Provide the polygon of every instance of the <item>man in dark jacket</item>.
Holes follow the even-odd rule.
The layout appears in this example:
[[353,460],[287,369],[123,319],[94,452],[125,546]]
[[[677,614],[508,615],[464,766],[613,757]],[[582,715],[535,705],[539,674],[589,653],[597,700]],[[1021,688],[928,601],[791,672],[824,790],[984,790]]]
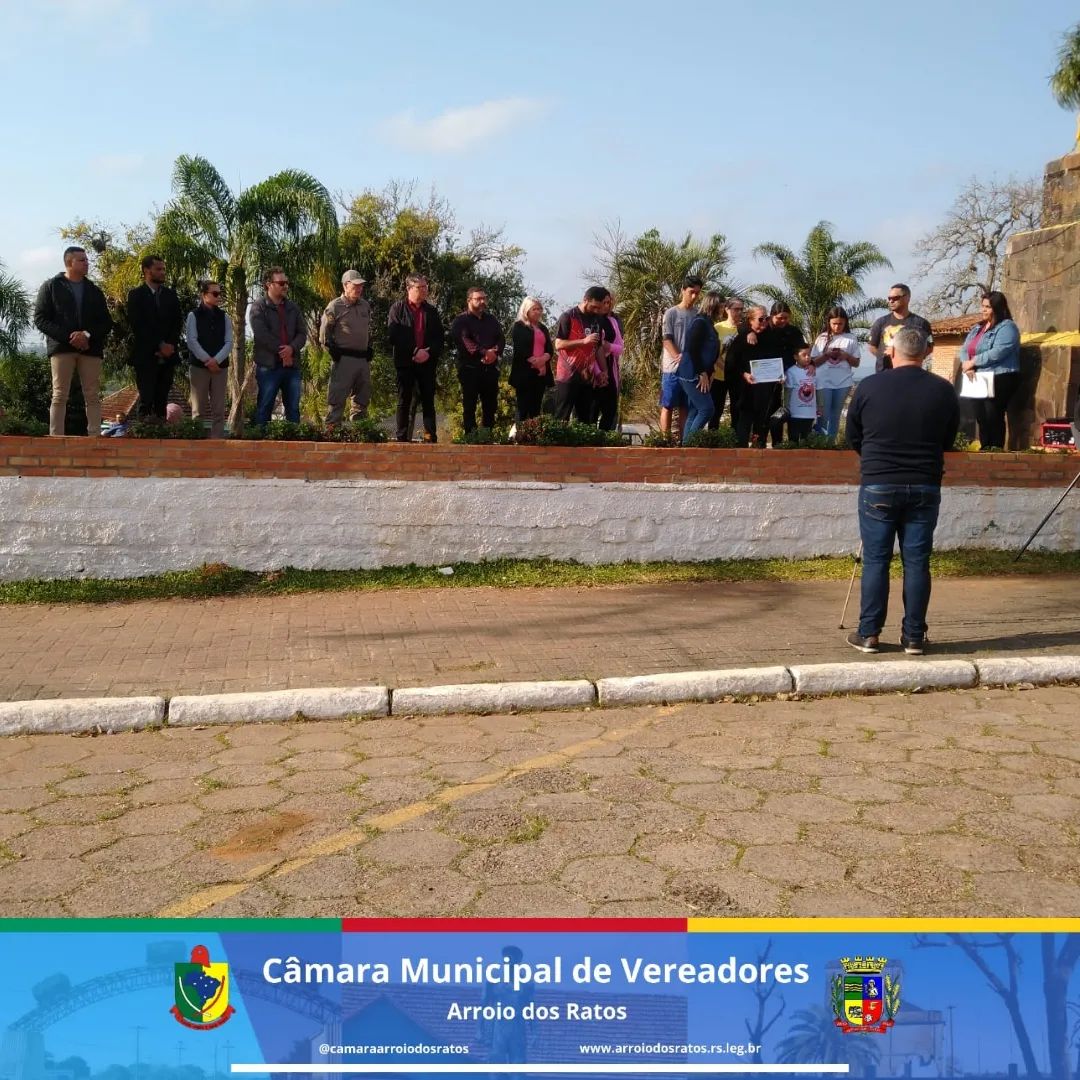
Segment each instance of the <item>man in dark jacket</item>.
[[179,359],[178,350],[183,322],[183,314],[175,291],[165,285],[166,263],[159,255],[151,254],[140,260],[144,283],[128,292],[127,311],[134,338],[130,362],[134,370],[139,397],[138,412],[139,417],[153,417],[164,421],[169,392]]
[[444,344],[444,329],[437,309],[427,301],[428,282],[422,275],[410,275],[406,280],[406,297],[392,304],[388,319],[388,334],[394,359],[398,397],[396,420],[396,437],[398,441],[409,441],[410,413],[414,390],[419,392],[425,430],[425,442],[437,442],[435,403],[436,369]]
[[90,265],[84,247],[71,246],[64,251],[65,271],[43,283],[37,296],[34,311],[34,324],[46,339],[52,374],[52,396],[50,408],[50,435],[63,437],[66,408],[73,375],[77,370],[85,401],[89,436],[100,435],[101,421],[100,376],[104,348],[113,324],[104,293],[86,277]]
[[300,418],[299,407],[301,392],[300,353],[306,341],[307,331],[302,312],[296,304],[287,299],[290,283],[284,269],[275,266],[265,273],[263,281],[266,296],[252,304],[249,319],[253,341],[253,352],[258,390],[258,397],[255,422],[262,427],[269,422],[279,391],[281,395],[286,420],[297,424]]
[[851,446],[860,456],[860,483],[858,513],[863,555],[859,628],[846,637],[852,647],[864,653],[878,653],[888,607],[890,566],[895,541],[899,539],[903,576],[904,613],[899,644],[908,655],[923,655],[926,641],[926,616],[931,590],[930,558],[939,509],[945,452],[953,446],[960,418],[956,394],[950,382],[921,368],[931,346],[927,335],[917,328],[903,327],[892,338],[892,368],[859,382],[848,410],[846,433]]
[[505,346],[505,338],[498,320],[487,311],[487,299],[485,290],[477,285],[468,289],[466,301],[467,310],[455,319],[451,327],[451,336],[456,347],[458,375],[462,390],[464,430],[468,433],[476,429],[476,408],[478,400],[481,406],[483,426],[490,429],[494,426],[497,406],[499,378],[499,362]]

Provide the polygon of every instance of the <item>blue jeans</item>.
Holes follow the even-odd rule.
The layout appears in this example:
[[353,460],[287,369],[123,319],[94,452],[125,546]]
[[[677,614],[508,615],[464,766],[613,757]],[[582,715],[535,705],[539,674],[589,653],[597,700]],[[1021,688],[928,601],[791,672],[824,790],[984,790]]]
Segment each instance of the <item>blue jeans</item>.
[[823,414],[819,421],[819,433],[835,439],[838,435],[841,416],[845,400],[851,391],[850,387],[839,389],[818,389],[818,397],[821,403]]
[[859,634],[864,637],[878,636],[885,625],[889,593],[889,571],[895,539],[899,538],[903,575],[904,615],[901,627],[906,638],[922,641],[926,633],[926,614],[931,593],[930,560],[934,530],[937,522],[940,503],[940,487],[927,485],[865,485],[860,488],[858,510],[863,553]]
[[697,379],[686,379],[679,377],[679,383],[689,403],[686,420],[684,424],[682,441],[684,446],[691,435],[705,426],[715,411],[715,406],[710,392],[702,392],[699,388]]
[[256,379],[258,390],[255,424],[262,426],[269,422],[278,393],[281,393],[286,420],[297,424],[300,418],[299,407],[301,392],[301,377],[299,367],[266,368],[259,365],[256,369]]

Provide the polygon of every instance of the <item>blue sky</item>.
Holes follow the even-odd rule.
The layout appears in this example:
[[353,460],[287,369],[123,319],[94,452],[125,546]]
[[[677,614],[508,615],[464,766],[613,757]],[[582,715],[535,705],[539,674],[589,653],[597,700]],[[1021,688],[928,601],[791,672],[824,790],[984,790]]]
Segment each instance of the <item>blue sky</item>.
[[939,221],[966,179],[1033,175],[1070,148],[1075,120],[1055,105],[1045,85],[1061,35],[1077,17],[1074,0],[924,0],[884,5],[776,0],[765,8],[706,3],[685,14],[634,0],[603,10],[557,0],[529,7],[476,0],[466,6],[424,0],[408,5],[339,0],[222,0],[214,5],[156,5],[129,0],[0,0],[5,116],[0,182],[0,259],[33,287],[59,266],[58,227],[76,218],[134,223],[168,200],[171,163],[179,152],[204,154],[234,186],[253,183],[284,167],[306,167],[334,191],[354,192],[398,178],[435,186],[455,207],[461,226],[498,225],[527,251],[527,283],[561,301],[575,299],[594,260],[593,236],[617,218],[630,235],[654,225],[670,235],[725,233],[733,249],[735,278],[744,285],[771,278],[769,267],[750,255],[766,239],[797,246],[815,221],[831,220],[840,238],[876,241],[896,266],[869,280],[872,292],[913,274],[913,241]]

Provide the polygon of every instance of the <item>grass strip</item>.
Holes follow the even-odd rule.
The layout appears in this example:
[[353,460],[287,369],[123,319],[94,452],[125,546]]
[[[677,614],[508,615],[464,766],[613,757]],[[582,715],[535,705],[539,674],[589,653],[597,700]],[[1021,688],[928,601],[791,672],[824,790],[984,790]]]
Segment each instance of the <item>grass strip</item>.
[[[269,572],[244,571],[218,563],[194,569],[132,579],[67,579],[0,583],[0,604],[86,604],[150,600],[287,595],[312,592],[479,587],[508,588],[595,587],[692,582],[809,581],[847,579],[854,568],[851,556],[802,559],[725,560],[637,563],[591,566],[569,561],[499,559],[480,563],[453,564],[453,575],[446,575],[436,568],[411,565],[370,570],[307,570],[290,568]],[[981,549],[939,552],[932,557],[932,573],[939,578],[1071,574],[1080,572],[1080,552],[1030,552],[1017,564],[1014,553]],[[899,560],[893,559],[892,576],[900,575]]]

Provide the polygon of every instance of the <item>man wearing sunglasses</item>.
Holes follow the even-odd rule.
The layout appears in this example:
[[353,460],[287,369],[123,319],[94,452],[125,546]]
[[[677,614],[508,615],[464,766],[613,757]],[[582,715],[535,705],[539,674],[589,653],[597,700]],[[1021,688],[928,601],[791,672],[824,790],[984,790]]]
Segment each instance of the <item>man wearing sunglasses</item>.
[[298,423],[301,388],[300,356],[307,334],[305,322],[299,307],[288,299],[289,280],[282,267],[272,267],[264,276],[265,297],[252,303],[249,320],[253,339],[253,351],[258,389],[258,399],[255,422],[261,427],[269,422],[277,397],[280,391],[287,422]]
[[928,344],[927,359],[924,364],[928,369],[930,356],[933,350],[933,338],[930,324],[926,319],[911,312],[909,306],[911,291],[907,284],[897,283],[889,289],[887,299],[889,313],[877,319],[872,326],[869,345],[876,358],[875,369],[877,373],[892,367],[893,349],[892,342],[899,330],[906,328],[916,329],[925,335]]

